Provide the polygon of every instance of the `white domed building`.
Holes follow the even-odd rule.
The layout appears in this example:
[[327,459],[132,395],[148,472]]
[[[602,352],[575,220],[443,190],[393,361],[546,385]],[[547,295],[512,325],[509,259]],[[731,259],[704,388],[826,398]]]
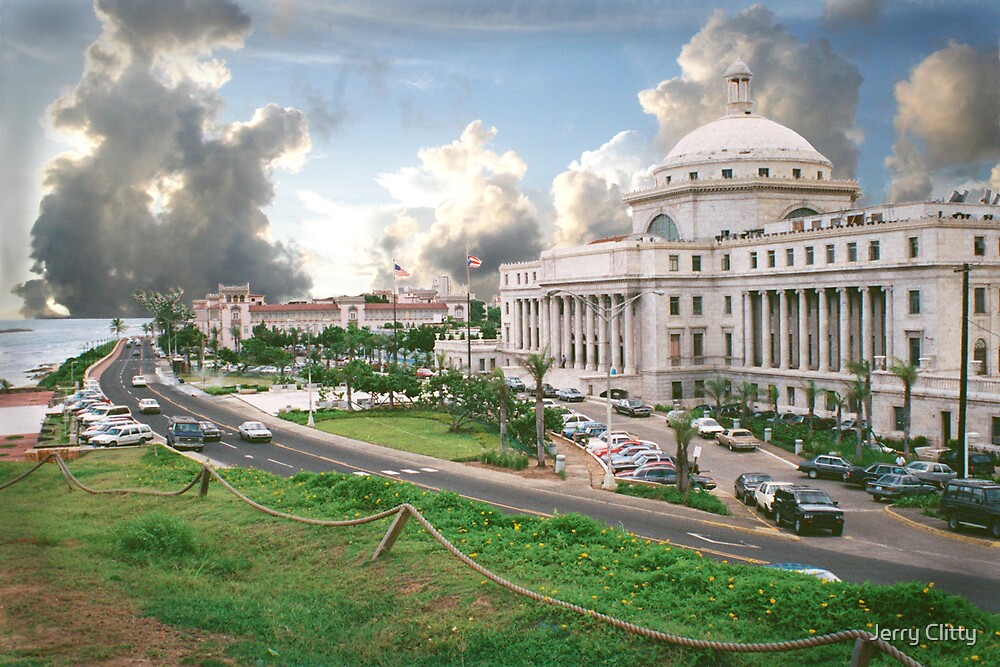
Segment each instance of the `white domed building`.
[[501,360],[511,374],[518,374],[515,356],[545,349],[558,360],[549,381],[557,386],[578,386],[585,394],[602,395],[610,366],[614,388],[651,403],[703,403],[705,380],[722,377],[735,387],[744,381],[756,384],[763,402],[771,385],[778,389],[780,411],[807,411],[803,385],[813,379],[822,389],[844,393],[852,380],[847,363],[865,359],[873,366],[874,430],[891,436],[901,431],[903,384],[887,370],[896,360],[919,367],[919,380],[913,388],[912,433],[939,445],[957,435],[962,302],[960,265],[971,263],[968,430],[979,433],[978,445],[1000,445],[1000,207],[988,191],[976,203],[955,192],[948,202],[921,202],[852,208],[862,193],[856,180],[833,179],[831,162],[795,131],[753,112],[750,69],[739,59],[726,70],[726,115],[697,129],[680,140],[652,172],[653,186],[624,194],[624,203],[631,208],[632,233],[575,247],[548,249],[536,261],[500,266]]

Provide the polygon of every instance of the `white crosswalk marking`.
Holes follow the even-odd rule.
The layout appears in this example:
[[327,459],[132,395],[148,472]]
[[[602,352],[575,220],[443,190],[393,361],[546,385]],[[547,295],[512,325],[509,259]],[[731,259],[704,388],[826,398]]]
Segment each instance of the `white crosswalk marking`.
[[370,474],[366,472],[362,471],[356,471],[352,474],[359,476],[370,476]]
[[400,474],[399,472],[392,470],[382,470],[381,472],[384,474],[392,476],[399,476]]
[[430,473],[437,472],[437,470],[432,468],[424,467],[419,469],[421,470],[421,471]]
[[419,471],[410,469],[401,469],[402,474],[403,473],[412,474],[419,474]]

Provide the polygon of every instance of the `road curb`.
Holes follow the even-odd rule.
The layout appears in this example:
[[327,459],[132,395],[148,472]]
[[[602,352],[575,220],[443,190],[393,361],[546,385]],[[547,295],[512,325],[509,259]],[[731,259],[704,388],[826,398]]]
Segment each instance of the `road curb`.
[[883,509],[884,513],[893,519],[919,529],[939,535],[950,539],[975,545],[984,546],[988,548],[1000,548],[1000,542],[962,535],[956,533],[935,528],[910,519],[893,511],[890,505]]

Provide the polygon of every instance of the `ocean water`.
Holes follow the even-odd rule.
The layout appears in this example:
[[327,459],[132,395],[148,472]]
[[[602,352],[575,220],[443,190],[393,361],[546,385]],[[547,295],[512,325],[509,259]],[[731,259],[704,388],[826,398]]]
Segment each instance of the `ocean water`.
[[[87,348],[115,337],[110,328],[111,318],[101,319],[4,320],[0,320],[0,378],[5,378],[17,387],[36,384],[29,371],[43,365],[62,363],[65,359],[78,355]],[[123,336],[142,336],[142,325],[151,321],[147,318],[131,318],[123,320],[128,327]]]

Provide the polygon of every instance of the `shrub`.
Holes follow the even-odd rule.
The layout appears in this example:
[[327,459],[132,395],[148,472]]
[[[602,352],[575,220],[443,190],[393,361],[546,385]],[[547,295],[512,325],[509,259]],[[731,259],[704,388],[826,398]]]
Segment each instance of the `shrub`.
[[506,454],[493,450],[482,452],[477,459],[484,464],[516,470],[522,470],[528,466],[529,462],[529,457],[522,453],[518,452],[507,452]]
[[151,512],[119,524],[113,528],[112,533],[116,554],[125,560],[149,562],[160,559],[179,559],[198,554],[199,549],[195,531],[180,518],[160,512]]
[[637,484],[619,481],[616,491],[619,494],[665,501],[674,504],[680,504],[704,511],[724,516],[728,514],[728,510],[723,502],[709,492],[691,489],[686,502],[681,494],[674,486],[664,485]]
[[939,507],[940,503],[940,497],[934,492],[929,494],[904,496],[898,499],[894,502],[894,506],[899,507],[908,507],[935,508]]

